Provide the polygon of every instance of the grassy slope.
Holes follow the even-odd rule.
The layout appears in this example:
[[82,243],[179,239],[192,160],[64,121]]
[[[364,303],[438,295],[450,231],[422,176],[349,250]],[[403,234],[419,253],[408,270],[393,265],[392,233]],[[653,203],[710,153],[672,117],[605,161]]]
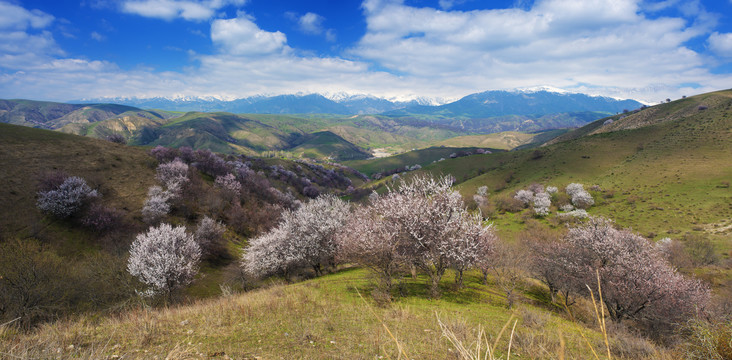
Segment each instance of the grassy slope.
[[[371,359],[376,357],[399,358],[398,351],[386,328],[399,340],[410,359],[439,359],[455,357],[454,348],[442,335],[436,319],[437,314],[467,345],[474,341],[478,325],[485,329],[491,342],[514,313],[519,316],[511,354],[518,358],[556,358],[561,349],[560,338],[566,343],[564,351],[567,358],[585,358],[590,352],[580,333],[584,334],[597,349],[602,340],[597,332],[566,320],[561,313],[548,313],[536,305],[542,303],[532,299],[531,291],[523,293],[527,302],[515,312],[506,309],[502,298],[493,287],[484,287],[472,273],[467,276],[467,287],[459,292],[452,290],[451,277],[445,279],[442,299],[428,301],[424,279],[406,281],[405,288],[409,295],[384,308],[376,308],[359,297],[357,290],[368,299],[370,286],[365,282],[365,270],[345,270],[336,274],[288,286],[280,285],[243,294],[198,302],[192,305],[158,310],[143,309],[125,313],[115,318],[96,319],[89,317],[45,326],[30,334],[0,333],[0,352],[23,357],[87,358],[103,358],[115,355],[125,358],[203,358],[228,356],[232,358]],[[497,345],[498,353],[505,357],[510,331],[510,327]]]
[[[435,173],[452,173],[459,181],[468,180],[459,185],[464,194],[473,194],[479,185],[487,185],[492,190],[508,185],[501,193],[509,194],[534,182],[562,187],[571,182],[579,182],[588,185],[598,184],[603,189],[615,191],[614,197],[606,200],[595,194],[599,204],[589,212],[614,218],[621,225],[646,234],[655,233],[657,237],[666,236],[674,237],[683,232],[706,231],[714,235],[714,229],[723,225],[732,215],[732,188],[722,187],[723,182],[732,180],[732,118],[730,109],[732,103],[729,92],[715,97],[719,104],[704,111],[696,111],[685,116],[670,117],[667,121],[632,130],[622,130],[583,137],[542,148],[543,158],[532,160],[533,150],[474,156],[441,162],[422,169]],[[680,105],[676,102],[659,106],[655,111],[671,112]],[[473,178],[480,168],[489,170],[487,174]],[[513,174],[510,183],[504,184],[509,174]],[[720,239],[728,234],[715,234]],[[710,103],[707,95],[701,97]],[[695,101],[693,97],[684,101]]]
[[429,147],[431,148],[416,150],[393,156],[382,158],[361,160],[347,161],[343,162],[343,164],[353,168],[369,176],[378,172],[382,172],[414,165],[418,164],[422,166],[428,165],[442,158],[448,159],[451,154],[460,151],[473,151],[477,148],[469,147],[454,148],[448,147]]
[[497,149],[510,150],[524,144],[530,143],[536,135],[520,132],[510,131],[508,132],[504,132],[485,135],[470,135],[457,137],[441,141],[436,144],[437,146],[460,147],[470,146],[475,147],[485,147]]
[[287,150],[297,156],[299,155],[310,158],[331,158],[339,160],[364,159],[370,157],[370,154],[361,149],[330,131],[324,131],[308,134],[305,141],[297,146]]
[[[35,199],[36,185],[41,174],[51,170],[62,170],[71,175],[81,176],[91,183],[100,184],[103,202],[116,208],[124,210],[127,216],[138,216],[148,188],[155,183],[154,161],[146,154],[144,150],[110,143],[106,141],[43,130],[4,124],[0,124],[0,170],[0,184],[0,208],[3,214],[0,218],[0,235],[23,237],[46,227],[49,222],[35,207]],[[69,235],[65,227],[60,224],[53,223],[43,232],[54,233],[61,237]]]

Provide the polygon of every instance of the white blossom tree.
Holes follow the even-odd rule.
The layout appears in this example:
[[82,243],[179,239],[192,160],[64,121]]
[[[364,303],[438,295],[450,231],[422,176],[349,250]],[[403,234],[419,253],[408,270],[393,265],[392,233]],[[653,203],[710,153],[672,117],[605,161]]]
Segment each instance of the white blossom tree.
[[143,220],[150,225],[158,222],[166,215],[170,212],[170,205],[168,202],[172,196],[170,192],[164,190],[159,186],[151,186],[148,191],[148,196],[143,206],[142,211]]
[[582,184],[576,183],[570,183],[565,189],[566,193],[570,196],[572,204],[576,207],[583,209],[585,209],[593,205],[594,205],[594,200],[591,195],[584,188]]
[[174,194],[177,194],[181,191],[184,184],[189,181],[188,174],[189,166],[179,158],[176,158],[172,161],[167,163],[163,163],[158,166],[156,172],[156,177],[161,183],[165,185],[168,191]]
[[541,192],[535,194],[532,200],[534,212],[536,215],[542,217],[548,215],[550,211],[551,202],[551,198],[549,194],[545,192]]
[[394,277],[408,262],[408,252],[407,245],[401,235],[398,222],[392,221],[399,210],[397,204],[388,200],[380,201],[378,197],[370,206],[358,208],[353,215],[342,229],[338,237],[338,257],[340,261],[352,262],[370,269],[375,274],[378,281],[377,285],[381,293],[389,297],[391,292]]
[[201,254],[200,249],[193,236],[187,233],[185,227],[180,226],[174,227],[168,224],[162,224],[156,227],[150,227],[146,233],[138,234],[131,247],[127,268],[129,273],[137,278],[148,286],[150,291],[155,294],[162,294],[169,300],[174,290],[187,285],[192,281],[198,270],[198,266]]
[[261,278],[281,273],[288,279],[289,271],[293,264],[289,262],[287,256],[288,246],[287,242],[290,232],[284,223],[279,226],[266,233],[251,240],[242,258],[242,265],[246,273],[256,278]]
[[67,177],[58,187],[47,191],[42,191],[38,193],[37,207],[42,211],[59,218],[67,218],[79,212],[87,201],[98,196],[97,191],[90,188],[84,179],[76,176]]
[[284,222],[287,222],[290,233],[288,237],[288,257],[290,262],[303,262],[309,264],[318,276],[322,275],[323,266],[334,266],[337,247],[336,236],[341,227],[345,224],[350,211],[350,205],[333,195],[323,195],[303,205],[297,210],[284,215]]
[[518,190],[514,197],[517,200],[521,201],[524,206],[525,206],[529,205],[532,201],[534,197],[534,193],[532,191],[521,189],[523,190]]
[[452,266],[464,269],[469,264],[474,264],[478,256],[474,253],[480,250],[483,231],[480,218],[469,215],[463,203],[462,196],[451,188],[454,179],[450,176],[436,179],[424,176],[416,176],[409,181],[404,182],[395,190],[384,196],[394,202],[399,209],[393,221],[397,222],[400,232],[407,243],[408,255],[415,266],[429,276],[430,296],[439,297],[439,283],[446,270]]
[[602,291],[602,298],[612,320],[619,322],[625,319],[634,319],[641,322],[672,323],[705,307],[709,299],[709,289],[697,280],[685,277],[680,274],[665,261],[657,249],[647,240],[626,230],[618,230],[614,228],[612,221],[601,218],[590,218],[586,224],[570,229],[564,241],[565,250],[552,254],[554,264],[563,270],[569,287],[578,294],[588,293],[588,285],[599,299],[596,271],[599,272],[600,284]]
[[223,176],[216,177],[215,181],[215,185],[220,188],[225,192],[232,198],[236,198],[240,195],[242,187],[241,183],[239,182],[233,174],[230,173]]
[[[284,211],[280,224],[268,233],[251,241],[243,260],[245,268],[250,274],[264,276],[302,265],[311,266],[317,275],[322,275],[323,267],[328,266],[334,266],[337,248],[336,236],[347,220],[350,210],[349,204],[332,195],[325,195],[310,201],[294,211]],[[267,259],[256,259],[257,256],[267,256]]]

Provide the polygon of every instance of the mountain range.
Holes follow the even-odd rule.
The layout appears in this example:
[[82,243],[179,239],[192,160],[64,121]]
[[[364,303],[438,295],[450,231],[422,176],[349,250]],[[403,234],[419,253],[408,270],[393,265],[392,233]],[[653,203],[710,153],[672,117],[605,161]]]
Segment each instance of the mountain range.
[[283,114],[338,114],[343,115],[366,114],[383,114],[395,116],[426,115],[447,116],[465,118],[481,118],[511,115],[530,115],[541,116],[549,114],[572,112],[593,111],[615,113],[640,107],[641,103],[634,100],[618,100],[613,98],[573,93],[551,88],[541,87],[535,89],[504,91],[490,91],[468,95],[456,101],[442,104],[435,99],[421,98],[409,101],[393,101],[368,95],[341,95],[327,97],[319,94],[266,96],[260,95],[232,100],[225,100],[214,97],[189,97],[167,98],[163,97],[143,98],[101,98],[80,100],[79,103],[114,103],[148,109],[163,109],[175,111],[186,111]]

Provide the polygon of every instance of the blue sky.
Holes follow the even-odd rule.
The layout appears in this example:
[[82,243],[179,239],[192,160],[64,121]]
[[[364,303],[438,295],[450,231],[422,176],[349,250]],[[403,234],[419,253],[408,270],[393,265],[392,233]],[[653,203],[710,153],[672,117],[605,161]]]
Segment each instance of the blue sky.
[[211,96],[230,99],[259,94],[322,93],[327,95],[366,94],[402,100],[426,96],[444,101],[487,90],[550,86],[573,91],[653,102],[732,87],[732,0],[534,0],[498,1],[474,0],[55,0],[0,0],[0,97],[63,101],[98,97]]

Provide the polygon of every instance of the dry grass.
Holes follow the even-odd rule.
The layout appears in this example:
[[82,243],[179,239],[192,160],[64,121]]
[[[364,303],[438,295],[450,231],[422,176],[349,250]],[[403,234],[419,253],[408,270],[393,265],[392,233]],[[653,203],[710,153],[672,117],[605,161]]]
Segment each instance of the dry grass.
[[[249,359],[253,358],[344,359],[430,359],[461,358],[461,353],[485,356],[488,348],[493,359],[515,358],[548,359],[586,359],[590,352],[582,337],[592,344],[603,341],[603,334],[548,312],[546,316],[516,314],[506,310],[501,302],[495,303],[487,289],[481,290],[468,301],[448,292],[439,300],[428,300],[420,296],[401,298],[385,308],[374,307],[360,298],[358,292],[368,291],[363,270],[351,270],[294,285],[275,285],[267,289],[198,302],[185,306],[157,309],[140,308],[114,317],[100,318],[89,316],[42,326],[31,333],[17,333],[11,327],[0,331],[0,358],[87,358],[102,359],[225,358]],[[470,276],[466,292],[478,291],[479,276]],[[539,312],[535,308],[520,311]],[[440,314],[439,320],[435,320],[435,312]]]

